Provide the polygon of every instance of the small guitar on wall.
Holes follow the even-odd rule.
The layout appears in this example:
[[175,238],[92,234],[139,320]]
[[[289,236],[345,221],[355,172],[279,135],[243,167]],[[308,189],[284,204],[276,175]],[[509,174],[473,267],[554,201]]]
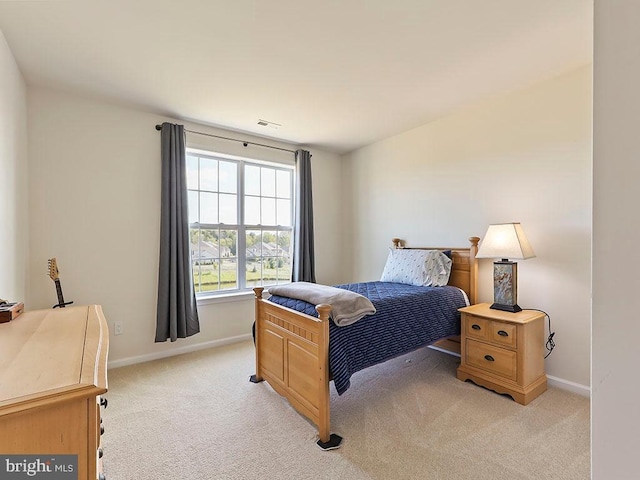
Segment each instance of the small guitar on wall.
[[73,301],[65,302],[64,299],[60,282],[59,276],[59,272],[57,266],[56,258],[52,258],[48,260],[48,265],[49,275],[51,279],[55,282],[57,296],[58,300],[58,304],[54,305],[53,308],[59,307],[62,308],[73,303]]

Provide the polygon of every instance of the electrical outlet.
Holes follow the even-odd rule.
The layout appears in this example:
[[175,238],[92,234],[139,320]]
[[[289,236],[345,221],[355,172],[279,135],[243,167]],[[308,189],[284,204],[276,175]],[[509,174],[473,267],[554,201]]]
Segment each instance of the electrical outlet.
[[115,335],[119,335],[123,334],[123,326],[121,321],[118,321],[114,322],[114,333]]

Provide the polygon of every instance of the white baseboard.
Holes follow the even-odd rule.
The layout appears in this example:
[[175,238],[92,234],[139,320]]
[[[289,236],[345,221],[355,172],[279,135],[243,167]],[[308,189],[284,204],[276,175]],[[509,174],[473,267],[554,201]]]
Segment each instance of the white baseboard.
[[185,346],[138,356],[130,357],[118,360],[108,362],[108,369],[121,367],[125,366],[174,356],[201,350],[240,342],[248,340],[252,338],[252,334],[243,334],[243,335],[217,340]]
[[556,377],[548,375],[547,376],[548,385],[572,392],[580,395],[586,397],[590,398],[591,394],[591,388],[587,386]]
[[[252,334],[245,334],[243,335],[186,346],[138,356],[130,357],[114,361],[108,362],[108,368],[116,368],[134,364],[146,362],[201,350],[240,342],[248,340],[252,338]],[[590,387],[553,376],[547,374],[548,385],[569,391],[585,397],[591,397],[591,392]],[[460,355],[447,350],[441,349],[435,346],[430,346],[430,348],[452,355],[458,356]]]
[[[547,379],[548,385],[572,392],[582,396],[591,398],[591,391],[590,387],[553,376],[547,375]],[[459,357],[460,357],[460,354],[441,348],[435,345],[430,345],[429,348],[445,353]]]

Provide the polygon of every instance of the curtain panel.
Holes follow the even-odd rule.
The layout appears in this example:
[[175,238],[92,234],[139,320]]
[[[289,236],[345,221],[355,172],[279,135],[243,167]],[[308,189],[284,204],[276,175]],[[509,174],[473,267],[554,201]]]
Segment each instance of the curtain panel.
[[160,250],[157,309],[156,342],[173,341],[193,335],[200,331],[195,292],[193,287],[188,218],[188,202],[186,176],[186,158],[184,126],[164,122],[161,129],[161,160],[162,164]]
[[296,196],[295,215],[294,252],[292,264],[292,281],[316,282],[315,275],[314,236],[313,217],[313,208],[311,162],[311,154],[305,150],[296,150]]

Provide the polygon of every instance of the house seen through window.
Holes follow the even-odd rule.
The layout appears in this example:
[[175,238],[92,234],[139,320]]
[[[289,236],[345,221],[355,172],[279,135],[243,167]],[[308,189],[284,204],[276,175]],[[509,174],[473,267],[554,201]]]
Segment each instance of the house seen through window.
[[257,286],[265,286],[290,282],[293,245],[293,167],[276,166],[258,161],[230,158],[211,153],[188,149],[186,159],[191,256],[195,291],[201,295],[244,290]]

